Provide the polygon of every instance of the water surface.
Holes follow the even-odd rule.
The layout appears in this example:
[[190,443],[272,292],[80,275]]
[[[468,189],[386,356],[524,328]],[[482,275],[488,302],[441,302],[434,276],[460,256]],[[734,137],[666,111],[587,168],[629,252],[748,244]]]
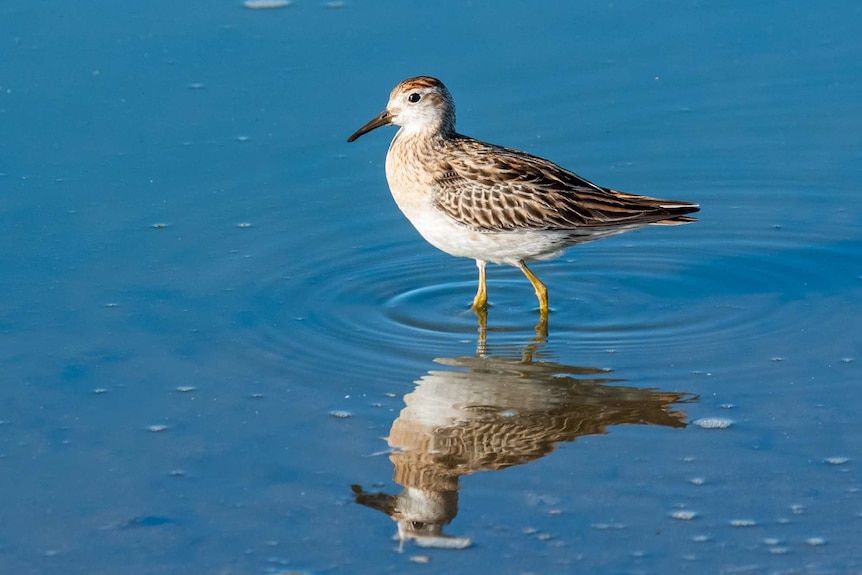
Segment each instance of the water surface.
[[[860,9],[853,3],[695,6],[678,2],[600,4],[296,3],[281,9],[251,11],[239,2],[206,5],[6,2],[0,10],[0,117],[6,137],[0,140],[0,359],[4,370],[0,396],[0,572],[371,573],[398,571],[537,573],[701,572],[810,573],[859,571],[860,502],[862,255],[860,61]],[[398,211],[387,192],[382,162],[393,131],[379,130],[348,146],[345,137],[382,109],[393,84],[417,73],[440,76],[455,96],[461,132],[550,158],[603,185],[638,193],[700,202],[699,222],[690,226],[646,229],[578,247],[533,269],[551,289],[549,335],[540,335],[531,285],[514,268],[490,267],[488,329],[467,308],[475,291],[475,266],[428,247]]]

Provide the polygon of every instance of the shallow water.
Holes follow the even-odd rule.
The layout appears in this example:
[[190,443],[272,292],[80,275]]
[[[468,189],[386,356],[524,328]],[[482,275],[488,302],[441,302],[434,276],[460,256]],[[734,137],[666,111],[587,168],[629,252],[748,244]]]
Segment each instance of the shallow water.
[[[862,327],[862,230],[859,7],[852,3],[694,6],[685,3],[588,5],[296,3],[282,9],[250,10],[240,2],[207,5],[7,2],[0,9],[0,116],[6,137],[0,140],[0,354],[4,373],[0,399],[0,573],[93,573],[373,573],[408,570],[521,572],[859,572]],[[382,108],[393,84],[415,74],[436,74],[456,98],[461,132],[548,157],[605,186],[702,204],[697,224],[646,229],[574,248],[562,258],[533,267],[551,291],[549,334],[539,335],[533,290],[517,269],[489,266],[490,315],[484,331],[468,307],[475,290],[476,268],[427,246],[397,210],[386,189],[382,163],[392,130],[381,129],[348,146],[345,138]]]

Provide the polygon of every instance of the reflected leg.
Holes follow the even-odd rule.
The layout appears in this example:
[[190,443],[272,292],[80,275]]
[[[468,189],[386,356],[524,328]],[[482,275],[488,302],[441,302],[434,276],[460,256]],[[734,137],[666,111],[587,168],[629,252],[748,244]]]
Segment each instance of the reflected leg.
[[487,355],[487,309],[483,308],[473,309],[477,317],[477,330],[478,336],[476,350],[476,357],[483,357]]

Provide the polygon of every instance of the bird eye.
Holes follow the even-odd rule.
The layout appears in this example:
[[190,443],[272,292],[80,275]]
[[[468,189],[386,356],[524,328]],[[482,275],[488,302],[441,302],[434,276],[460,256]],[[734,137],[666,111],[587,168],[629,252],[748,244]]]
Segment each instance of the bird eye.
[[421,99],[421,95],[418,93],[411,93],[408,97],[408,101],[412,103],[416,103],[417,102]]

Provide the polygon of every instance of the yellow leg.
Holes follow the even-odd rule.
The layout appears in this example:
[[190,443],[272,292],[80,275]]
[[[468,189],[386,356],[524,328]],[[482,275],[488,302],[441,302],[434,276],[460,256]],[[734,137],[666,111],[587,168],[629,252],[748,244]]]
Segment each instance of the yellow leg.
[[521,270],[531,283],[534,289],[539,302],[539,308],[541,317],[545,319],[547,318],[548,310],[548,292],[546,287],[529,269],[523,262],[519,262],[518,267]]
[[486,262],[481,260],[476,260],[476,264],[479,270],[478,289],[475,297],[474,298],[472,306],[474,310],[483,310],[486,308],[487,300],[486,275]]

